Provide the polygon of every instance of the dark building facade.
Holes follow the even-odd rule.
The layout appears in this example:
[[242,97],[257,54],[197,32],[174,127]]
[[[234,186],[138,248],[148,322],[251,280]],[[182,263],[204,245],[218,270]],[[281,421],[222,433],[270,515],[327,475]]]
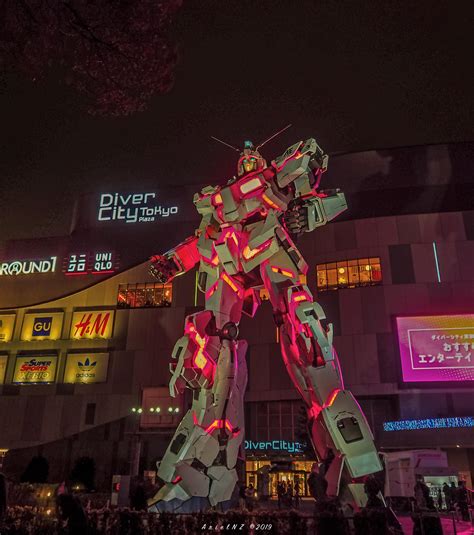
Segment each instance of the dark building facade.
[[[181,336],[185,317],[204,304],[203,296],[197,292],[194,270],[163,287],[149,276],[147,258],[170,247],[189,236],[198,221],[192,205],[192,187],[151,192],[99,192],[78,201],[69,230],[61,237],[3,241],[0,245],[0,450],[7,451],[3,465],[10,477],[19,477],[32,455],[42,454],[50,460],[50,480],[59,481],[66,478],[76,458],[86,455],[96,459],[98,487],[109,489],[112,475],[152,469],[162,455],[189,400],[170,398],[167,392],[169,358],[176,339]],[[470,484],[474,466],[473,408],[474,326],[474,224],[472,144],[461,144],[368,152],[334,157],[326,185],[347,191],[349,211],[337,221],[304,236],[299,244],[310,267],[306,282],[334,326],[334,343],[340,358],[346,386],[352,390],[364,410],[380,450],[439,448],[447,451],[449,464]],[[272,484],[282,477],[292,481],[308,472],[314,457],[305,442],[301,403],[284,367],[270,305],[262,292],[262,303],[255,317],[242,320],[241,335],[249,341],[245,439],[247,480],[256,482],[256,472],[267,463],[271,465]]]

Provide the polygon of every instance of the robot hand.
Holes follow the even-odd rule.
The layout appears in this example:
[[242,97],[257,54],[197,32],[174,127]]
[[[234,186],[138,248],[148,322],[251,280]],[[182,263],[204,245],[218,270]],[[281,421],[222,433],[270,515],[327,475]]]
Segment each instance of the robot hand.
[[179,268],[173,259],[162,255],[156,255],[151,258],[150,274],[154,276],[159,282],[164,283],[168,282],[179,272]]
[[299,235],[307,231],[309,226],[307,203],[302,198],[298,198],[290,202],[288,209],[284,212],[282,217],[285,228],[293,235]]

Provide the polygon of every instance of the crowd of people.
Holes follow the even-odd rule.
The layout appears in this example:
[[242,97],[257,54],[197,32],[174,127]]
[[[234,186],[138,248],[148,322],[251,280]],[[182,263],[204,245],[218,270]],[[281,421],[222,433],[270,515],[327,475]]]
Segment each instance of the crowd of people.
[[[456,511],[458,508],[463,521],[469,521],[469,498],[468,491],[466,487],[465,481],[459,481],[458,486],[453,482],[449,485],[444,482],[443,488],[443,492],[445,499],[445,507],[447,511]],[[438,504],[440,510],[442,507],[442,501],[441,490],[439,490],[438,497]]]
[[[418,476],[414,489],[415,505],[418,510],[435,510],[442,511],[442,510],[459,512],[463,521],[469,521],[469,496],[465,481],[460,480],[457,487],[454,482],[448,483],[444,483],[442,489],[438,489],[436,500],[430,493],[429,487],[426,484],[423,477]],[[444,495],[444,505],[443,502],[443,493]]]
[[301,496],[301,488],[300,483],[298,479],[296,479],[294,484],[290,481],[287,482],[283,480],[278,482],[277,486],[278,508],[281,509],[281,507],[295,508],[299,508]]

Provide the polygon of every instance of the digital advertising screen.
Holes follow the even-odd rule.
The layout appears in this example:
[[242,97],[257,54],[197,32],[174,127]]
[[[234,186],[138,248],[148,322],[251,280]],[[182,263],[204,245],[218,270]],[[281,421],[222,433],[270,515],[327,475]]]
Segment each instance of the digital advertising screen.
[[396,317],[403,382],[417,382],[470,381],[474,380],[474,314],[465,315]]

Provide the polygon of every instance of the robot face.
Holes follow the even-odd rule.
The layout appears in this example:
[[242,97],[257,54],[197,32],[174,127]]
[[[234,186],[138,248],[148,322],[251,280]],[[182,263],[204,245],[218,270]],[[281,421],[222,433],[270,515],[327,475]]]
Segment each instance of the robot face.
[[247,173],[262,169],[266,167],[266,162],[262,157],[259,152],[254,149],[250,141],[246,141],[238,163],[238,175],[241,176]]
[[257,169],[257,160],[256,158],[252,156],[248,156],[242,160],[242,165],[244,172],[249,172],[253,171]]

